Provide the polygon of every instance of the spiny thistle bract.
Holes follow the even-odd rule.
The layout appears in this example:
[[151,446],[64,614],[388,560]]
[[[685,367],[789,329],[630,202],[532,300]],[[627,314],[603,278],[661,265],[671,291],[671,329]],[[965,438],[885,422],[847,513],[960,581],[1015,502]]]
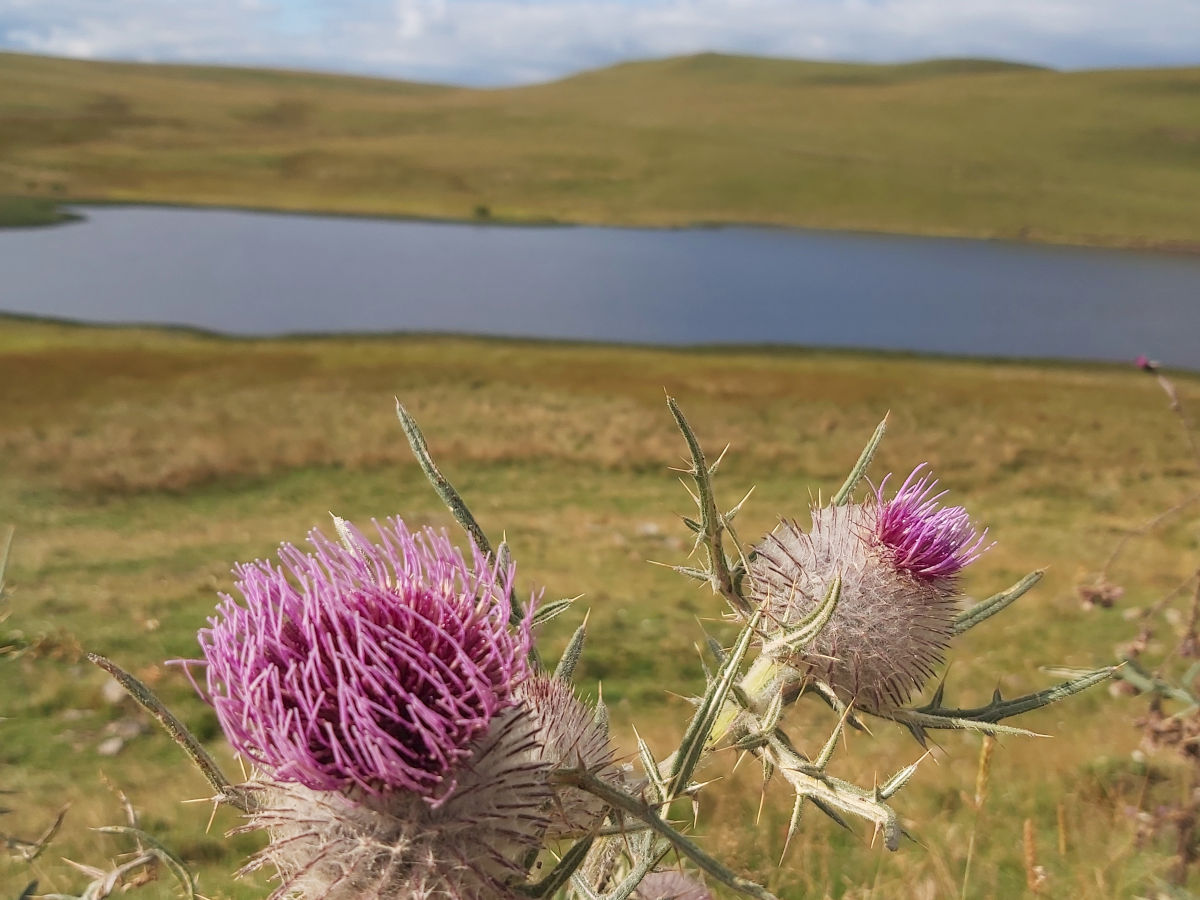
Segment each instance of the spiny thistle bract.
[[316,791],[301,784],[264,778],[248,786],[257,804],[245,830],[266,829],[271,841],[242,871],[273,866],[281,882],[272,897],[321,898],[325,900],[358,900],[442,898],[446,900],[514,900],[521,896],[514,887],[524,881],[527,857],[543,845],[553,793],[547,782],[548,767],[539,759],[536,728],[527,711],[517,706],[495,716],[487,733],[472,746],[472,753],[459,772],[455,789],[436,807],[418,794],[398,790],[385,797],[356,797],[337,791]]
[[[611,783],[618,783],[621,775],[613,764],[613,753],[607,729],[584,704],[579,701],[570,685],[563,681],[536,675],[518,687],[517,695],[523,707],[528,710],[536,724],[539,758],[554,769],[581,768]],[[595,796],[575,788],[561,788],[554,795],[547,836],[551,838],[585,834],[600,824],[606,811],[605,803]]]
[[782,630],[806,617],[820,604],[836,578],[840,578],[840,597],[831,619],[815,640],[788,662],[826,682],[846,699],[876,710],[900,706],[931,677],[951,637],[958,600],[956,575],[981,553],[983,538],[962,508],[940,506],[935,481],[918,466],[891,500],[885,499],[882,485],[866,503],[813,508],[811,529],[806,534],[795,521],[786,521],[757,546],[750,566],[755,599]]

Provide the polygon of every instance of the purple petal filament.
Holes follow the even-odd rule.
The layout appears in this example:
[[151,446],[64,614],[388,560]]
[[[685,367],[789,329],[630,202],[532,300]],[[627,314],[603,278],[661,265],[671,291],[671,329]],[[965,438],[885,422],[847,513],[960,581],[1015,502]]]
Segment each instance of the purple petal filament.
[[884,500],[883,490],[890,475],[884,478],[876,492],[877,510],[876,536],[881,543],[890,549],[896,566],[918,576],[940,578],[953,576],[981,555],[986,534],[978,532],[964,508],[955,506],[942,506],[939,502],[946,492],[934,493],[937,481],[923,463],[916,466],[891,500]]
[[357,789],[376,796],[403,789],[436,801],[453,788],[452,770],[470,755],[472,741],[484,734],[496,713],[514,704],[511,690],[528,676],[529,620],[513,631],[509,626],[512,567],[505,571],[475,550],[470,566],[444,534],[427,529],[413,535],[397,517],[376,525],[381,543],[375,544],[348,526],[345,547],[314,530],[308,537],[314,551],[306,553],[285,542],[278,551],[280,567],[261,560],[234,568],[243,604],[227,594],[199,638],[207,664],[207,695],[232,746],[281,781],[295,781],[315,790],[342,791]]

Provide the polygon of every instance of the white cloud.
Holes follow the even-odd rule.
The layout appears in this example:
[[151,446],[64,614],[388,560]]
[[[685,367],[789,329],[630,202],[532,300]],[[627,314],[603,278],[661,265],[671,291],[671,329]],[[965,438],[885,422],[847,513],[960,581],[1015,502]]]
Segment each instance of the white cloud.
[[89,58],[240,63],[343,70],[412,78],[485,84],[506,84],[541,80],[626,59],[714,50],[809,58],[892,61],[944,56],[986,56],[1040,63],[1064,68],[1200,63],[1200,3],[1195,0],[883,0],[393,0],[182,0],[0,0],[0,47]]

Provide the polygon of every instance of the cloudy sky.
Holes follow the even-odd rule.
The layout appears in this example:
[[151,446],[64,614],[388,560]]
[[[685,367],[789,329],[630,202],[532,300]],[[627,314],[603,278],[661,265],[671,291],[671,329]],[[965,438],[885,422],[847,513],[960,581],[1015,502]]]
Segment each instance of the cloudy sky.
[[714,50],[799,58],[888,62],[947,56],[986,56],[1067,68],[1200,64],[1200,0],[0,0],[0,48],[85,58],[226,63],[343,71],[431,81],[484,85],[509,85],[545,80],[623,60]]

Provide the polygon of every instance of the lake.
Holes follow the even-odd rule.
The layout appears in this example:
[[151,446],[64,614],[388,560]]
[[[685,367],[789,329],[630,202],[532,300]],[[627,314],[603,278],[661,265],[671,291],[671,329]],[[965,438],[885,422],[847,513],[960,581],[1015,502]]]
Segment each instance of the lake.
[[0,310],[97,322],[186,325],[239,336],[318,332],[441,332],[660,344],[768,344],[869,348],[988,356],[1128,360],[1143,352],[1170,365],[1200,369],[1200,257],[980,241],[739,227],[657,230],[578,227],[511,227],[148,207],[85,208],[86,221],[56,228],[0,230]]

